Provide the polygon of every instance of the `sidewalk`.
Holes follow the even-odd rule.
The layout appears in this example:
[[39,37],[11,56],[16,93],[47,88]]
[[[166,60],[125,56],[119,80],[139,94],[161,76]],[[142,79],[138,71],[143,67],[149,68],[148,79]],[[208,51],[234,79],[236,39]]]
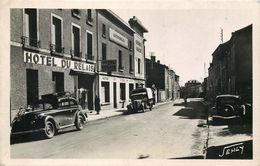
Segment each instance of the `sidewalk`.
[[[84,110],[87,111],[88,117],[88,122],[93,121],[105,119],[112,117],[119,116],[124,114],[124,111],[126,111],[126,108],[118,108],[120,109],[104,110],[100,110],[100,114],[96,114],[96,111],[93,110],[91,114],[90,112],[92,111],[88,110]],[[172,101],[168,101],[164,102],[156,103],[153,108],[155,108],[159,106],[164,104],[174,102]]]
[[[226,158],[231,159],[228,157],[233,157],[235,156],[230,154],[234,153],[238,153],[234,155],[238,158],[242,158],[246,157],[244,155],[250,156],[252,154],[248,154],[250,153],[252,142],[251,140],[253,139],[252,134],[252,126],[246,124],[226,125],[212,125],[211,122],[211,117],[209,117],[208,132],[207,146],[205,147],[207,148],[206,157],[210,159],[224,159]],[[210,109],[211,107],[211,103],[204,101],[205,102],[201,102]],[[235,147],[239,144],[243,145],[243,151],[239,151],[239,147]],[[223,153],[227,154],[223,156],[222,155]],[[241,155],[237,154],[240,153]]]

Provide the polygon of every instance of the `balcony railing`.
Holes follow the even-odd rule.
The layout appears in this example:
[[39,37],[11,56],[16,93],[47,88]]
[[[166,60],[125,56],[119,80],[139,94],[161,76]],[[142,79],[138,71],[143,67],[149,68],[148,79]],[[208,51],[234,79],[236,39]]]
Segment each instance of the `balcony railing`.
[[123,66],[119,66],[119,71],[124,71],[124,67]]
[[93,25],[94,19],[91,17],[87,17],[86,22],[87,24],[92,25]]
[[70,52],[71,56],[75,58],[81,58],[82,52],[79,51],[81,50],[72,50],[71,48]]
[[72,16],[76,17],[76,18],[80,19],[81,15],[81,11],[78,9],[72,9],[71,12],[72,12]]
[[134,73],[134,69],[130,69],[129,71],[132,75]]
[[23,46],[31,46],[36,48],[40,48],[40,41],[37,39],[31,38],[24,36],[21,37],[21,38]]
[[85,54],[86,59],[90,60],[94,60],[94,56],[91,54]]
[[55,53],[64,54],[64,47],[58,45],[50,44],[50,49],[51,53]]

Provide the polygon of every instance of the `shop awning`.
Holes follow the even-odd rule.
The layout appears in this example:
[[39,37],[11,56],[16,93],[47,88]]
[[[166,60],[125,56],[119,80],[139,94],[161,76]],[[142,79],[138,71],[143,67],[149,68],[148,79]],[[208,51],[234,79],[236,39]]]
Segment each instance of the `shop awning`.
[[91,75],[95,75],[95,72],[89,72],[80,70],[72,69],[70,71],[70,75],[77,75],[82,74]]

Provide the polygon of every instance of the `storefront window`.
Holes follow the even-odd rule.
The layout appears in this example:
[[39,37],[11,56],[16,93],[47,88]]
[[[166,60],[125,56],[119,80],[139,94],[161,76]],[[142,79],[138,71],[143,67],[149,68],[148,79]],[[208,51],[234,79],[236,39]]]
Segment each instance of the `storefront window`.
[[129,84],[129,98],[130,98],[132,90],[134,89],[134,84]]
[[110,102],[110,98],[109,87],[109,82],[102,82],[101,85],[101,93],[103,101],[101,102]]
[[126,99],[125,92],[125,83],[120,83],[120,98],[121,100],[125,100]]

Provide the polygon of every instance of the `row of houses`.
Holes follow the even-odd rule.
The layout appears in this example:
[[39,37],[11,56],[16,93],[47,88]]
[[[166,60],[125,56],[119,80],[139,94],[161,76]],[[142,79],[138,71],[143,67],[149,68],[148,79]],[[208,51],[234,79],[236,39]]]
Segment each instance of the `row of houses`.
[[180,93],[179,76],[171,69],[167,66],[163,64],[161,64],[159,59],[156,62],[156,57],[152,51],[150,58],[151,59],[146,58],[146,83],[147,87],[152,87],[156,94],[156,101],[160,102],[161,101],[170,100],[174,100],[178,98],[180,98]]
[[205,92],[205,97],[209,100],[213,101],[216,95],[223,94],[228,94],[241,95],[247,102],[252,103],[252,25],[249,25],[232,33],[230,40],[226,42],[219,45],[212,54],[213,58],[208,69],[208,73],[209,73],[208,77],[204,79],[203,88]]
[[202,97],[203,95],[203,88],[202,83],[196,80],[189,80],[189,82],[188,80],[182,88],[181,86],[181,97],[184,98],[195,98]]
[[111,10],[103,9],[11,9],[10,61],[11,65],[10,71],[11,77],[11,110],[17,110],[22,105],[30,105],[43,94],[65,91],[72,93],[79,100],[82,96],[83,90],[86,94],[85,100],[87,104],[86,108],[93,109],[94,99],[96,95],[100,97],[101,105],[101,109],[121,108],[123,102],[129,101],[130,93],[133,89],[143,86],[154,87],[155,90],[161,91],[165,94],[158,97],[161,101],[178,97],[176,92],[179,78],[173,71],[163,64],[165,71],[159,74],[164,74],[164,87],[156,82],[158,78],[151,79],[153,73],[149,71],[150,60],[145,57],[145,42],[144,33],[149,32],[137,17],[130,18],[128,23],[123,20]]

